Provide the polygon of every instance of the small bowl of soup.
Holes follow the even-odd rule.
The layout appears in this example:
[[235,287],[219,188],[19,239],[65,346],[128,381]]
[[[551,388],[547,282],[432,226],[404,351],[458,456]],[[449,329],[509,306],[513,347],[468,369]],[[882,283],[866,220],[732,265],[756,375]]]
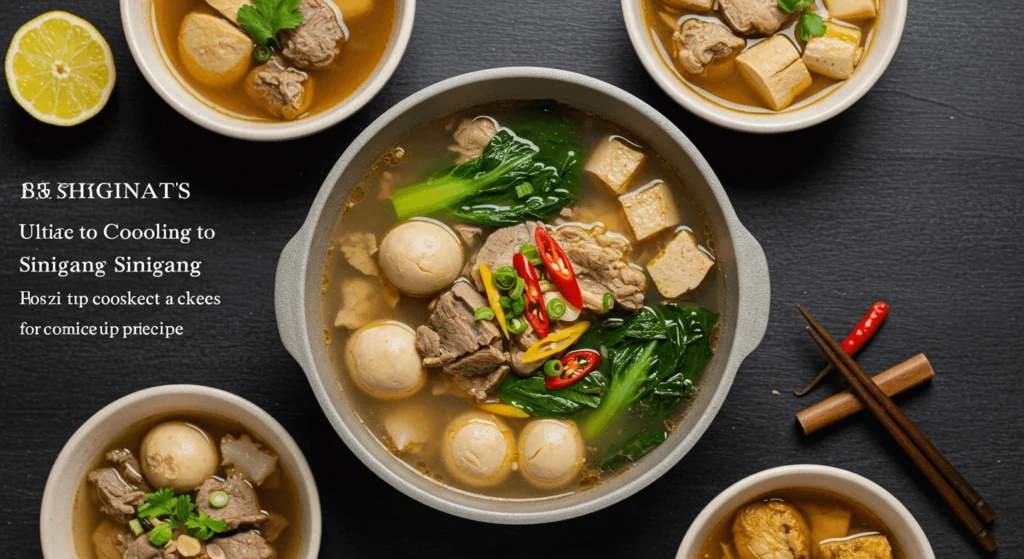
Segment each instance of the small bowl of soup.
[[287,140],[316,133],[346,119],[372,99],[387,82],[401,60],[411,34],[416,0],[301,0],[293,10],[268,10],[275,2],[254,4],[249,0],[121,0],[122,23],[134,59],[149,83],[165,101],[187,118],[212,131],[236,138],[258,141]]
[[320,505],[316,485],[302,452],[281,425],[257,406],[239,397],[217,389],[191,385],[171,385],[142,390],[119,399],[100,410],[77,430],[59,454],[46,483],[40,514],[43,557],[54,559],[114,559],[145,557],[228,559],[239,557],[274,557],[278,559],[314,559],[318,556],[321,531]]
[[870,480],[846,470],[818,465],[792,465],[765,470],[737,482],[712,500],[692,523],[679,548],[676,559],[759,559],[765,557],[785,557],[835,559],[850,557],[869,559],[934,559],[935,555],[921,527],[906,508],[891,494]]
[[902,35],[907,9],[906,0],[621,0],[628,34],[642,64],[662,89],[687,110],[704,119],[729,129],[757,133],[776,133],[802,129],[830,119],[855,103],[876,83],[890,63]]

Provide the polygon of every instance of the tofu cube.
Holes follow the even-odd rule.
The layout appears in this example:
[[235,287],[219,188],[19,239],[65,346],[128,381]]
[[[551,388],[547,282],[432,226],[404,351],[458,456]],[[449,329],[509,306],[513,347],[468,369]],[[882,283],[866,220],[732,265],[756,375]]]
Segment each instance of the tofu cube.
[[877,14],[876,4],[876,0],[824,0],[825,6],[829,13],[830,17],[843,20],[853,20],[874,18]]
[[712,257],[699,247],[695,236],[690,230],[681,230],[647,265],[647,269],[661,294],[670,299],[679,297],[696,289],[702,282],[715,263]]
[[207,4],[226,18],[236,25],[238,25],[237,12],[244,5],[252,5],[251,0],[206,0]]
[[814,542],[847,537],[851,521],[852,511],[835,506],[810,504],[800,507],[811,530],[811,540]]
[[645,154],[617,138],[610,137],[600,143],[591,156],[584,169],[598,178],[616,195],[624,193],[632,178],[636,175],[645,159]]
[[841,25],[831,22],[827,24],[825,36],[818,37],[811,37],[804,49],[802,59],[809,70],[833,79],[842,80],[850,79],[863,56],[864,49],[860,47],[861,33],[859,28]]
[[641,241],[666,229],[677,226],[680,222],[680,217],[669,186],[664,182],[656,181],[632,192],[621,195],[618,199],[626,217],[629,225],[637,240]]
[[714,5],[714,0],[663,0],[664,5],[693,12],[704,13],[711,11]]
[[735,59],[744,79],[758,94],[769,108],[778,111],[790,105],[796,97],[810,86],[812,82],[811,76],[798,51],[791,41],[783,35],[776,35],[755,45],[742,53]]
[[178,48],[183,64],[188,72],[199,82],[207,86],[220,88],[230,86],[245,77],[250,67],[254,45],[249,36],[227,21],[218,17],[204,13],[194,12],[185,17],[179,32]]

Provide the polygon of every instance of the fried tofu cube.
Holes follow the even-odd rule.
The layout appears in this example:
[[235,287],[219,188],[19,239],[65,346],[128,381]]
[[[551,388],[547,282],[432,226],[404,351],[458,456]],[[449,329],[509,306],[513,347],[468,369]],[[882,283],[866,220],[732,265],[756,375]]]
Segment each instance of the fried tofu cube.
[[680,222],[679,214],[670,189],[666,182],[656,181],[636,190],[618,197],[619,202],[624,212],[629,226],[637,240],[641,241],[666,229],[677,226]]
[[663,0],[663,3],[667,6],[700,13],[705,13],[711,11],[714,5],[714,0]]
[[852,517],[852,511],[835,506],[819,505],[806,505],[801,507],[801,511],[807,521],[811,531],[811,540],[816,544],[826,540],[847,537]]
[[661,294],[670,299],[679,297],[696,289],[702,282],[715,263],[713,258],[699,247],[695,236],[690,230],[681,230],[647,265],[647,269]]
[[584,169],[598,178],[616,195],[624,193],[631,180],[639,170],[645,159],[645,154],[618,138],[610,137],[600,143],[591,156]]
[[890,544],[885,536],[876,534],[830,541],[821,544],[818,549],[820,559],[893,559],[893,553]]
[[876,4],[876,0],[824,0],[825,6],[829,13],[830,17],[843,20],[853,20],[874,18],[877,14]]
[[237,17],[237,13],[240,8],[245,5],[252,5],[251,0],[206,0],[207,4],[226,18],[236,25],[239,25]]
[[227,87],[239,81],[246,76],[250,67],[254,45],[249,36],[227,21],[218,17],[204,13],[192,12],[184,18],[179,33],[178,48],[183,64],[188,72],[199,82],[210,87]]
[[828,23],[826,35],[819,37],[811,37],[804,49],[802,60],[810,71],[838,80],[850,79],[863,56],[864,50],[860,45],[861,35],[861,29]]
[[788,38],[782,35],[776,35],[755,45],[739,55],[735,60],[744,79],[771,109],[778,111],[790,105],[796,97],[811,85],[812,79],[796,48]]

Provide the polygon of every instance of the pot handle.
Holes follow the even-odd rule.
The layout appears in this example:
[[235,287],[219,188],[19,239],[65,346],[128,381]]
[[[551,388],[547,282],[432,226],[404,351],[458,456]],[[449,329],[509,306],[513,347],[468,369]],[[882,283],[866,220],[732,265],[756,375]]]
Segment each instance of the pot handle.
[[287,243],[283,250],[277,266],[275,284],[275,313],[280,336],[284,347],[303,368],[307,370],[306,350],[307,339],[304,322],[305,317],[304,276],[305,267],[303,264],[304,250],[308,245],[308,233],[304,227]]
[[766,331],[769,319],[771,293],[769,271],[765,254],[759,243],[746,229],[741,227],[735,247],[737,266],[739,301],[736,342],[735,348],[742,362],[761,342]]

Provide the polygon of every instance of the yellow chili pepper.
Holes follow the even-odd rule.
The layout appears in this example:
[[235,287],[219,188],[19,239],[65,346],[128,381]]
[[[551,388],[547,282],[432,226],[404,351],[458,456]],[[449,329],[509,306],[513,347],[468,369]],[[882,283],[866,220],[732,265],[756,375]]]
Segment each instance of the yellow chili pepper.
[[497,321],[505,337],[509,338],[504,312],[500,304],[498,292],[492,281],[492,275],[485,263],[480,263],[479,268],[482,281],[484,285],[487,298],[494,313]]
[[582,321],[571,326],[550,334],[529,347],[523,355],[523,362],[533,362],[541,360],[561,352],[569,347],[577,341],[589,328],[590,322],[586,321]]
[[501,416],[512,418],[525,418],[529,417],[529,414],[520,409],[505,403],[486,403],[484,404],[479,404],[478,408],[486,412]]

